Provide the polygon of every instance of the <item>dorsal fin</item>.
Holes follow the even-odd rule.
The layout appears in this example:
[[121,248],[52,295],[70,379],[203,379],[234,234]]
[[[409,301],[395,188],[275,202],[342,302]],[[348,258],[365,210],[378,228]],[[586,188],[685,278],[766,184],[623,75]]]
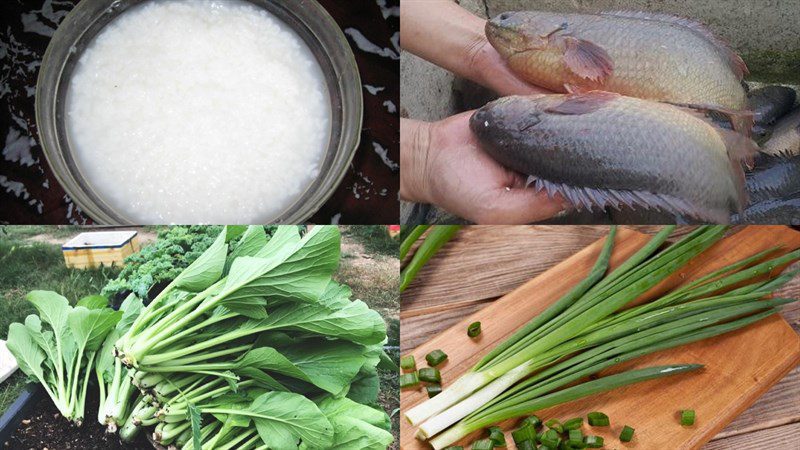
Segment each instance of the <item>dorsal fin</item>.
[[655,21],[677,25],[691,30],[703,37],[707,40],[719,50],[725,58],[729,66],[739,80],[743,79],[745,75],[749,74],[746,64],[742,59],[731,47],[726,41],[716,36],[707,25],[699,21],[685,17],[665,13],[625,10],[614,10],[612,11],[601,11],[598,15],[610,16],[634,19]]

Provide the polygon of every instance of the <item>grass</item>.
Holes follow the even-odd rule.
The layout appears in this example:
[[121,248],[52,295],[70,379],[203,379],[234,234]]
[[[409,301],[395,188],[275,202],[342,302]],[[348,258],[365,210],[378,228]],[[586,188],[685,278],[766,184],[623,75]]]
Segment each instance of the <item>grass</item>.
[[[65,239],[82,231],[76,227],[4,226],[0,230],[0,337],[6,338],[9,325],[14,322],[22,322],[27,315],[36,312],[25,298],[28,292],[34,290],[50,290],[58,292],[73,302],[85,296],[99,293],[102,287],[120,271],[116,268],[103,268],[95,270],[77,270],[65,268],[63,256],[58,245],[25,241],[25,239],[37,235],[44,234]],[[4,412],[19,394],[26,382],[24,374],[18,371],[0,385],[0,413]]]
[[349,237],[364,246],[365,250],[370,253],[378,253],[387,256],[391,256],[398,257],[400,241],[389,236],[385,225],[360,225],[356,226],[342,226],[343,235]]

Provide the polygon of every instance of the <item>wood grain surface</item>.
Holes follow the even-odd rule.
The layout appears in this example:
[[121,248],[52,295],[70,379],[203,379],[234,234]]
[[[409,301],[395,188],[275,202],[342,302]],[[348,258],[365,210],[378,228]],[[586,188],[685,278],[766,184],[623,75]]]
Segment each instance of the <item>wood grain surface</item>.
[[[795,368],[800,354],[800,344],[796,333],[800,328],[800,307],[792,305],[783,308],[783,319],[777,316],[753,327],[708,341],[648,356],[620,368],[679,362],[703,362],[709,366],[702,372],[643,384],[544,411],[550,417],[567,418],[599,408],[616,417],[622,417],[637,429],[637,439],[625,448],[700,448],[709,438],[713,441],[702,448],[730,449],[799,448],[796,426],[800,421],[800,369]],[[404,354],[413,353],[420,362],[432,348],[443,348],[451,357],[442,370],[445,385],[473,364],[486,349],[522,324],[582,278],[594,260],[601,243],[582,249],[607,233],[607,226],[535,226],[527,227],[465,227],[421,272],[417,280],[403,295],[401,317],[401,343]],[[783,227],[733,228],[728,237],[645,297],[756,252],[783,242],[788,249],[800,247],[800,234]],[[660,227],[632,227],[620,229],[612,265],[648,240],[642,233],[654,233]],[[698,425],[682,429],[670,414],[683,407],[698,410]],[[469,342],[463,330],[473,314],[484,323],[485,332],[478,343]],[[411,427],[403,424],[401,439],[403,449],[427,448],[412,438]],[[423,399],[422,391],[405,391],[401,394],[403,409]],[[795,279],[780,291],[780,296],[799,296],[800,279]],[[615,428],[605,435],[613,448],[619,431]],[[690,231],[691,227],[679,228],[671,239]],[[785,446],[763,446],[763,442],[783,442]],[[520,286],[518,290],[498,302],[497,298]],[[570,261],[549,270],[572,254]],[[788,432],[784,436],[770,432],[779,429]],[[658,395],[653,395],[653,382],[659,386]],[[456,323],[455,328],[433,338]],[[492,326],[496,317],[500,325]]]

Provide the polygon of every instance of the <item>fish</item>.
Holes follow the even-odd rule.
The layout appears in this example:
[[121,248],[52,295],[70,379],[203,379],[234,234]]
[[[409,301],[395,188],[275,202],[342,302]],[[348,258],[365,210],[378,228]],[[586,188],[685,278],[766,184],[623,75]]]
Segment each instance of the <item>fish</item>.
[[777,85],[770,85],[752,91],[747,94],[748,98],[748,104],[753,113],[753,117],[755,125],[764,127],[772,124],[778,119],[782,117],[791,111],[796,101],[797,95],[795,90],[788,87]]
[[527,81],[555,92],[579,93],[594,90],[610,91],[633,97],[666,102],[724,113],[739,132],[748,133],[752,125],[752,114],[748,110],[746,92],[741,82],[748,71],[746,64],[727,43],[718,38],[702,23],[686,18],[660,13],[632,11],[612,11],[593,14],[573,14],[531,11],[503,12],[487,22],[485,29],[487,39],[503,58],[511,70]]
[[746,187],[750,202],[755,203],[778,198],[785,198],[797,196],[800,192],[800,156],[792,156],[788,157],[778,156],[761,155],[756,159],[755,170],[746,174]]
[[707,118],[693,110],[607,92],[594,91],[580,94],[561,94],[505,97],[488,104],[474,113],[470,119],[470,128],[485,151],[498,162],[513,170],[535,177],[535,189],[545,189],[552,196],[559,193],[577,207],[618,209],[622,206],[653,208],[676,215],[687,215],[705,222],[728,223],[731,211],[740,211],[747,203],[741,162],[757,151],[756,143],[736,132],[715,127]]
[[740,214],[734,214],[731,219],[732,223],[737,224],[778,224],[796,226],[800,226],[800,198],[790,198],[786,199],[772,199],[753,204]]
[[780,119],[774,126],[770,139],[765,142],[761,148],[761,152],[770,155],[782,155],[786,156],[795,155],[800,155],[800,108],[797,108],[789,114]]

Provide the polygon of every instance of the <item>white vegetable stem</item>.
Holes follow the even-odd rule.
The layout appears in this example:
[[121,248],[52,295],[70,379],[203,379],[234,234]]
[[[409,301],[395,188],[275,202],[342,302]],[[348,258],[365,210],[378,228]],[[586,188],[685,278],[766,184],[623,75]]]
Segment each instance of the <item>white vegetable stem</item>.
[[468,396],[473,392],[487,384],[490,380],[485,374],[478,372],[469,372],[464,375],[453,383],[448,389],[443,391],[438,395],[412,408],[405,413],[406,418],[413,426],[417,426],[432,416],[441,412]]
[[427,439],[435,435],[483,406],[501,394],[512,385],[526,376],[531,372],[530,367],[531,363],[526,363],[511,370],[471,395],[462,401],[437,415],[422,424],[419,429],[420,433],[423,439]]

